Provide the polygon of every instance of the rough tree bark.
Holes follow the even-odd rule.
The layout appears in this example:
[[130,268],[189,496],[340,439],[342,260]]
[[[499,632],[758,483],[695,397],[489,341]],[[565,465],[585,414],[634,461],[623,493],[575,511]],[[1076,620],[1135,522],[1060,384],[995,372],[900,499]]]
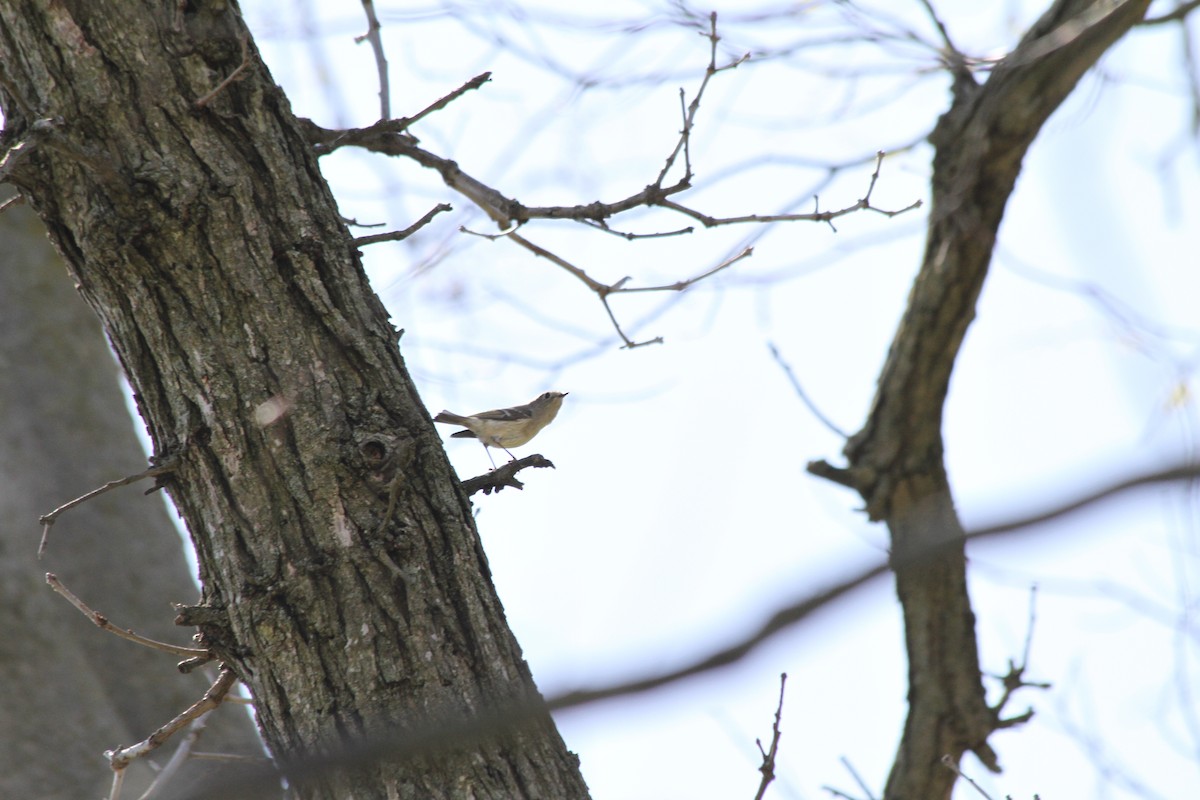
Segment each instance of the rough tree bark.
[[899,749],[884,793],[885,800],[949,799],[957,777],[942,761],[944,757],[956,765],[968,750],[994,771],[1000,767],[988,740],[994,731],[1026,718],[1001,719],[999,708],[988,707],[981,678],[974,618],[967,590],[964,532],[954,509],[944,462],[942,418],[951,372],[986,277],[997,232],[1026,151],[1046,120],[1107,48],[1144,16],[1149,0],[1114,3],[1095,0],[1061,0],[1052,6],[980,86],[964,66],[955,69],[953,102],[929,138],[935,149],[929,224],[924,259],[884,367],[869,419],[844,449],[850,466],[842,471],[818,461],[809,469],[860,491],[871,519],[885,521],[891,533],[892,557],[904,617],[909,668],[909,710]]
[[[159,458],[176,465],[167,487],[186,520],[200,559],[204,603],[181,614],[251,689],[264,739],[284,764],[339,748],[346,740],[392,734],[510,702],[537,702],[538,695],[493,588],[470,510],[399,355],[396,333],[364,276],[356,249],[284,96],[272,82],[232,2],[130,0],[8,0],[0,6],[0,99],[5,115],[3,170],[41,216],[86,300],[99,315],[129,378]],[[586,786],[547,713],[539,711],[514,730],[480,737],[451,749],[294,775],[306,798],[585,798]]]

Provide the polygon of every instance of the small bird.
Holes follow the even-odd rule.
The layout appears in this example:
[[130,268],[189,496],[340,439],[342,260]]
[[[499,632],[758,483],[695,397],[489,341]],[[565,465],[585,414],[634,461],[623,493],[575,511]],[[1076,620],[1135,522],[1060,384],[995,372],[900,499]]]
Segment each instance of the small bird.
[[520,446],[530,441],[535,435],[555,418],[567,393],[548,391],[526,404],[509,408],[491,410],[465,416],[444,410],[434,417],[435,422],[460,425],[467,429],[451,434],[452,438],[478,438],[482,443],[495,469],[495,464],[488,447],[504,449],[514,461],[516,457],[507,448]]

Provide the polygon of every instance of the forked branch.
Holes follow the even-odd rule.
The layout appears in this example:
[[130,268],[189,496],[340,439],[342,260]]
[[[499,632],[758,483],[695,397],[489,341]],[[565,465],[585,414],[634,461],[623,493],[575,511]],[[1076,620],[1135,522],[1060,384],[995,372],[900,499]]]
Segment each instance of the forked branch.
[[620,233],[609,227],[609,219],[638,208],[662,208],[696,221],[708,228],[730,225],[801,221],[822,222],[833,226],[834,219],[866,209],[890,217],[921,207],[920,199],[896,210],[873,207],[870,197],[879,178],[884,153],[879,151],[866,193],[858,201],[838,209],[789,214],[748,214],[718,217],[679,202],[676,197],[692,187],[693,176],[690,145],[702,100],[713,76],[735,69],[749,60],[749,53],[718,65],[717,15],[714,11],[709,18],[710,59],[699,86],[689,102],[684,90],[680,90],[681,131],[654,180],[637,192],[620,199],[575,205],[528,206],[467,173],[454,161],[421,148],[415,138],[403,132],[416,121],[441,108],[469,90],[479,88],[490,76],[486,73],[461,86],[410,119],[384,120],[366,128],[334,131],[307,122],[309,139],[322,155],[344,146],[358,146],[378,153],[406,158],[438,173],[445,184],[473,202],[499,227],[499,233],[485,233],[460,227],[462,233],[507,240],[561,267],[586,285],[597,296],[626,349],[663,341],[660,337],[636,342],[624,331],[609,302],[609,296],[622,292],[680,291],[723,270],[751,254],[750,248],[679,281],[651,286],[628,286],[629,277],[612,284],[592,277],[588,270],[530,240],[520,229],[532,220],[569,220],[629,239],[683,235],[695,232],[695,226],[648,233]]

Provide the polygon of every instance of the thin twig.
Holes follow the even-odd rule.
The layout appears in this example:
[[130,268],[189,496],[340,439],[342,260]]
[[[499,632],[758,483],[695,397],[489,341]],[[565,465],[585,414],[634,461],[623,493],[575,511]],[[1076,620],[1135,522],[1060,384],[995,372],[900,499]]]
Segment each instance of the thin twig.
[[842,798],[842,800],[858,800],[858,799],[835,788],[827,785],[826,785],[821,788],[829,793],[836,798]]
[[429,115],[444,108],[468,91],[476,90],[491,80],[491,72],[484,72],[466,82],[456,89],[432,103],[412,117],[400,120],[401,125],[397,130],[404,130]]
[[158,773],[150,785],[138,800],[150,800],[156,792],[165,787],[183,765],[192,755],[192,749],[207,726],[207,716],[202,716],[192,721],[187,734],[178,745],[170,758]]
[[211,91],[196,101],[194,105],[198,109],[204,108],[222,91],[236,80],[240,80],[243,72],[247,69],[250,63],[249,44],[249,35],[247,31],[243,31],[239,36],[239,41],[241,45],[242,57],[241,62],[237,68]]
[[489,233],[472,230],[464,226],[459,226],[459,232],[464,234],[478,237],[493,241],[507,237],[521,227],[522,223],[515,221],[511,221],[506,227],[497,233]]
[[680,98],[682,110],[683,124],[679,139],[674,149],[668,156],[653,185],[657,187],[661,187],[679,155],[683,151],[685,158],[685,171],[680,183],[688,184],[692,176],[690,158],[690,136],[695,124],[701,100],[711,78],[718,73],[734,69],[749,60],[751,54],[747,53],[720,68],[716,65],[717,48],[720,38],[717,32],[717,13],[713,11],[710,15],[710,31],[705,36],[710,40],[710,61],[700,85],[690,104],[684,107],[685,91],[680,88]]
[[12,197],[0,203],[0,214],[1,214],[13,207],[25,202],[24,196],[20,194],[17,194]]
[[760,740],[755,740],[764,761],[759,768],[762,777],[759,788],[755,796],[755,800],[762,800],[768,787],[775,780],[775,770],[778,747],[781,736],[781,718],[787,674],[781,673],[778,705],[775,713],[771,743],[769,749],[764,749]]
[[146,740],[130,746],[105,752],[115,773],[124,770],[130,763],[156,749],[180,729],[218,706],[238,678],[229,667],[222,665],[217,678],[201,699],[170,721],[152,733]]
[[950,755],[947,754],[942,756],[941,763],[952,771],[959,777],[965,780],[979,792],[986,800],[994,800],[991,796],[979,786],[979,784],[961,770]]
[[1028,528],[1065,516],[1110,497],[1118,495],[1139,487],[1183,481],[1192,481],[1200,478],[1200,464],[1184,464],[1127,478],[1098,489],[1048,510],[1030,515],[1014,520],[980,528],[968,533],[968,538],[984,538]]
[[925,9],[927,14],[937,29],[945,47],[949,52],[956,53],[960,52],[953,43],[943,22],[933,7],[930,0],[920,0],[921,4]]
[[846,756],[841,756],[839,760],[855,781],[860,789],[869,800],[875,800],[875,796],[861,776]]
[[1036,619],[1037,584],[1033,584],[1030,588],[1028,621],[1027,630],[1022,659],[1022,667],[1027,667],[1029,663],[1034,630]]
[[407,238],[420,229],[431,222],[436,215],[454,210],[449,203],[440,203],[422,216],[419,220],[403,230],[354,238],[354,243],[357,248],[372,244],[388,241],[401,241]]
[[177,467],[178,459],[172,458],[150,467],[142,472],[111,481],[89,492],[66,503],[39,518],[39,522],[44,526],[38,550],[38,557],[41,558],[47,548],[49,531],[58,517],[67,511],[113,489],[133,483],[148,477],[156,477],[173,472]]
[[783,371],[791,383],[793,388],[797,395],[813,415],[827,428],[843,439],[848,439],[849,435],[823,414],[802,388],[791,367],[784,359],[773,342],[768,342],[768,347],[772,356]]
[[119,800],[124,778],[124,768],[120,769],[114,769],[113,777],[113,781],[111,785],[108,800]]
[[1036,619],[1036,584],[1030,589],[1029,617],[1023,655],[1020,663],[1015,663],[1010,657],[1007,674],[1000,676],[992,676],[1000,681],[1003,687],[1003,695],[991,708],[997,720],[997,727],[1002,729],[1018,726],[1032,719],[1034,713],[1032,707],[1013,717],[1001,718],[1000,713],[1006,706],[1014,693],[1024,688],[1033,688],[1050,689],[1051,683],[1027,681],[1024,676],[1028,668]]
[[695,226],[689,226],[675,230],[646,233],[636,233],[616,230],[607,225],[605,220],[595,220],[583,219],[577,221],[591,228],[631,241],[640,239],[665,238],[695,233]]
[[380,87],[379,95],[380,99],[380,120],[387,120],[391,118],[390,105],[390,86],[388,64],[380,35],[381,25],[376,14],[373,0],[362,0],[362,4],[368,20],[368,30],[366,34],[354,38],[355,43],[360,44],[365,40],[369,41],[375,58]]
[[55,118],[43,118],[37,119],[30,125],[26,136],[7,149],[0,157],[0,182],[4,182],[21,161],[36,147],[44,143],[64,121],[60,116]]
[[1200,0],[1188,0],[1170,11],[1156,17],[1147,17],[1137,24],[1144,26],[1150,26],[1163,24],[1182,20],[1188,16],[1191,12],[1200,7]]
[[128,641],[173,655],[183,657],[203,657],[209,655],[207,650],[180,646],[158,641],[139,635],[128,629],[122,629],[115,626],[103,615],[92,609],[62,584],[54,573],[46,573],[46,582],[54,591],[62,596],[101,629],[106,630]]
[[652,286],[637,286],[631,287],[623,286],[610,288],[609,293],[621,292],[626,293],[677,291],[682,291],[690,286],[726,269],[736,263],[753,255],[753,247],[746,247],[733,256],[695,276],[668,284],[663,284]]

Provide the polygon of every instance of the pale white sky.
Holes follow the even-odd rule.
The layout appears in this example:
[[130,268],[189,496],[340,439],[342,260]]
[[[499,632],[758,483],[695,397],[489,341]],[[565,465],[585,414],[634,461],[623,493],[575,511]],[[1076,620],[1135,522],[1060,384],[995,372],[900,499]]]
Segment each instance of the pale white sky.
[[[476,498],[481,533],[506,611],[544,693],[657,672],[729,642],[778,607],[882,557],[887,532],[864,521],[857,496],[805,473],[809,459],[839,459],[842,442],[803,407],[766,349],[774,341],[823,413],[848,432],[861,426],[921,253],[922,212],[890,219],[859,213],[830,227],[801,222],[631,243],[574,225],[535,223],[523,233],[604,280],[642,285],[684,278],[717,264],[755,235],[755,256],[684,294],[615,297],[614,310],[635,338],[664,337],[664,345],[620,351],[600,303],[568,274],[510,244],[458,234],[459,225],[491,233],[483,215],[421,168],[345,149],[321,162],[346,216],[402,229],[439,201],[456,207],[407,243],[366,248],[367,269],[404,335],[402,349],[429,409],[466,412],[524,402],[550,387],[571,393],[557,421],[522,452],[543,452],[558,469],[526,473],[527,490]],[[954,375],[945,424],[948,464],[960,512],[968,527],[1022,514],[1194,449],[1200,186],[1184,96],[1177,29],[1135,32],[1101,63],[1035,142],[1004,222],[997,260]],[[1136,797],[1120,780],[1102,789],[1085,737],[1156,798],[1193,797],[1200,778],[1196,709],[1180,712],[1181,686],[1196,685],[1196,626],[1184,627],[1197,578],[1196,503],[1183,491],[1146,490],[1020,537],[971,547],[971,581],[985,670],[1001,674],[1024,647],[1030,583],[1041,586],[1029,677],[1054,683],[1053,691],[1019,693],[1009,711],[1038,710],[1033,723],[992,739],[1006,773],[993,777],[969,759],[963,768],[996,798]],[[409,115],[485,69],[494,79],[414,129],[426,147],[523,202],[566,205],[634,193],[655,177],[679,130],[679,87],[694,93],[708,59],[707,42],[646,2],[614,5],[623,19],[654,19],[645,33],[609,26],[590,32],[512,25],[479,4],[379,4],[397,115]],[[904,718],[905,669],[899,613],[890,582],[882,579],[728,669],[649,696],[561,715],[560,726],[598,800],[752,797],[758,782],[756,737],[768,739],[781,671],[789,674],[777,781],[769,798],[826,798],[825,784],[862,797],[841,756],[880,794]],[[850,205],[866,190],[871,165],[846,170],[830,186],[795,160],[847,160],[904,144],[926,132],[949,100],[941,76],[912,77],[933,64],[929,51],[906,44],[800,50],[796,61],[753,61],[712,80],[691,146],[697,188],[681,201],[721,215],[809,207],[815,189],[824,208]],[[270,67],[300,113],[326,125],[367,125],[378,116],[376,72],[357,5],[243,1],[245,14]],[[987,18],[973,3],[937,4],[958,44],[976,55],[999,55],[1037,13],[1036,3],[1008,3]],[[834,34],[832,7],[797,3],[792,23],[723,28],[731,51]],[[874,203],[897,209],[927,195],[930,150],[921,147],[886,159]],[[464,478],[489,467],[477,444],[452,441],[446,446]],[[639,78],[582,92],[543,64],[584,74]],[[613,225],[647,232],[686,225],[678,216],[640,213]],[[930,31],[916,2],[883,7],[926,37]],[[836,77],[865,67],[875,77],[854,83]],[[979,796],[961,784],[955,798]],[[1120,320],[1101,301],[1120,304]]]

